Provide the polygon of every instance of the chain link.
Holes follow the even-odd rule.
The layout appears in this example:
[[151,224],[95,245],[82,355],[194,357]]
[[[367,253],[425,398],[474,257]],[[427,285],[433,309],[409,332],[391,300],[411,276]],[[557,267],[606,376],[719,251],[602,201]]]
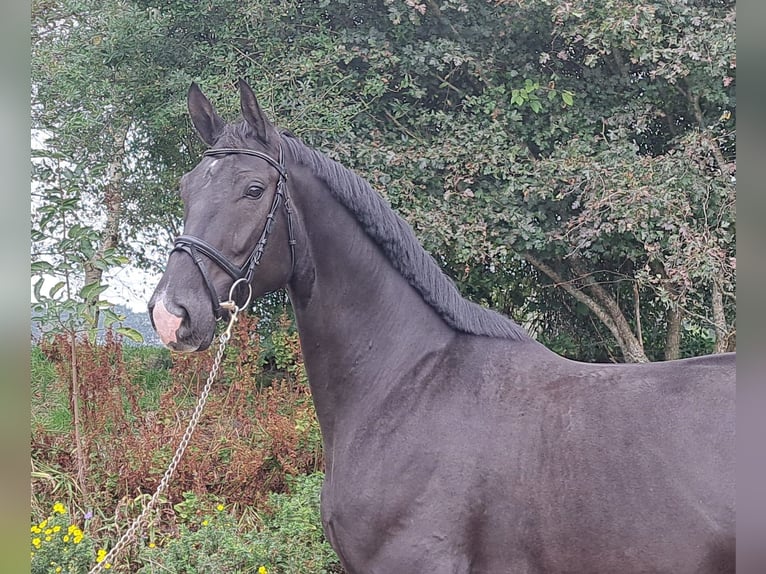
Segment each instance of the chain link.
[[197,425],[221,363],[226,345],[230,338],[233,325],[237,319],[237,314],[243,309],[232,303],[229,324],[219,338],[219,347],[207,380],[185,432],[166,471],[155,492],[138,517],[134,521],[111,550],[87,574],[95,574],[103,571],[106,564],[112,564],[125,547],[133,540],[149,514],[167,488]]

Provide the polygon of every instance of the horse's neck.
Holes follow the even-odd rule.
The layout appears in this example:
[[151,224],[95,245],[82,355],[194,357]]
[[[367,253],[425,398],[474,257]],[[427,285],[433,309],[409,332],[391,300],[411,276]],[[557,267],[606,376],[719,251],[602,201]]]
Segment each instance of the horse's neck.
[[329,419],[339,417],[343,408],[357,408],[362,401],[367,403],[394,390],[390,387],[401,382],[402,375],[419,363],[425,355],[444,347],[454,335],[451,329],[394,268],[378,246],[366,235],[352,215],[332,197],[323,184],[313,179],[312,184],[291,190],[291,198],[299,215],[302,231],[298,238],[298,259],[294,276],[289,285],[289,292],[297,320],[304,358],[320,420],[325,431]]

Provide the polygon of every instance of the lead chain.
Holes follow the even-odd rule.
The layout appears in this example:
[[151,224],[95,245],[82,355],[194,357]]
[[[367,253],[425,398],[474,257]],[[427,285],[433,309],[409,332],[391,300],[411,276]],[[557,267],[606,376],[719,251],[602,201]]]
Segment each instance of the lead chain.
[[160,497],[165,491],[181,459],[199,420],[215,378],[220,367],[226,345],[230,338],[232,327],[237,318],[237,314],[242,308],[232,305],[232,310],[228,326],[219,338],[219,347],[207,380],[185,432],[167,469],[155,492],[140,514],[132,523],[128,529],[105,557],[90,570],[88,574],[95,574],[102,571],[107,563],[111,564],[122,551],[134,538],[138,530],[144,523],[149,513],[156,505]]

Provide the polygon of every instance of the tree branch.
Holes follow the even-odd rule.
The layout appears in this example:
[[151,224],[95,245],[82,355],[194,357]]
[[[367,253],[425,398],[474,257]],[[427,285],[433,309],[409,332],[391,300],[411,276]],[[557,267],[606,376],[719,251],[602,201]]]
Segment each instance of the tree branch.
[[728,183],[728,179],[732,172],[731,166],[727,163],[719,146],[714,137],[712,137],[708,131],[700,103],[700,95],[691,91],[685,92],[679,88],[679,91],[685,95],[692,106],[694,113],[695,119],[698,125],[703,141],[708,144],[720,171],[720,175]]
[[[522,256],[532,265],[551,279],[557,287],[561,287],[574,298],[588,307],[609,330],[622,350],[626,360],[630,362],[649,362],[642,348],[633,335],[627,322],[622,315],[613,299],[585,272],[574,270],[579,276],[594,292],[598,300],[590,296],[582,290],[575,287],[571,281],[567,281],[556,271],[551,267],[531,254],[526,253]],[[609,310],[609,302],[617,309],[618,317],[615,321],[614,309]]]
[[624,343],[622,347],[626,360],[638,363],[649,362],[646,356],[642,342],[635,336],[628,322],[618,304],[610,294],[599,284],[594,279],[586,270],[581,260],[575,256],[570,258],[572,269],[581,279],[610,316]]
[[642,328],[640,310],[640,299],[638,285],[634,280],[633,284],[634,298],[634,310],[636,325],[636,333],[639,344],[643,349],[644,345],[642,332]]

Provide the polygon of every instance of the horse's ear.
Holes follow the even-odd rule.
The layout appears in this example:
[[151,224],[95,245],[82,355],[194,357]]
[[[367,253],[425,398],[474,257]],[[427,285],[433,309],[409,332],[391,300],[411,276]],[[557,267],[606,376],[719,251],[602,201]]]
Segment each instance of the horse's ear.
[[187,94],[187,100],[188,110],[193,124],[201,138],[207,145],[212,146],[218,138],[223,130],[225,123],[218,115],[210,102],[196,83],[192,83]]
[[243,117],[252,130],[254,135],[264,143],[268,143],[273,129],[271,124],[264,113],[261,109],[251,88],[244,80],[240,79],[238,83],[240,94],[241,109]]

